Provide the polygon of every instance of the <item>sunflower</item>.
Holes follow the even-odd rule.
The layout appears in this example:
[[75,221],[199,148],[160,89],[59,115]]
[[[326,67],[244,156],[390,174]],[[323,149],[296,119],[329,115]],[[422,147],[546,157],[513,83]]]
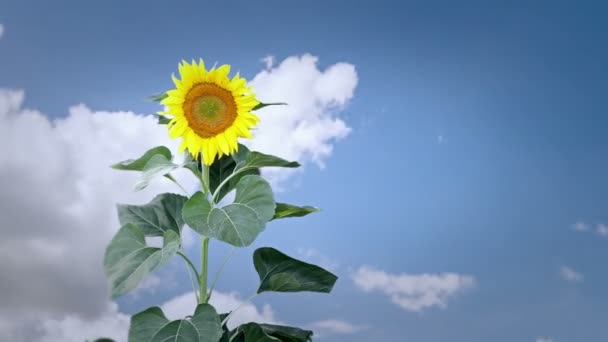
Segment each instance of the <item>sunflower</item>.
[[190,63],[184,61],[178,66],[181,79],[171,76],[176,87],[166,93],[167,97],[160,102],[167,107],[167,111],[158,113],[172,117],[168,125],[170,138],[183,137],[179,150],[182,153],[186,148],[196,160],[201,154],[204,165],[211,165],[216,157],[235,153],[238,148],[237,137],[252,138],[250,131],[259,122],[259,118],[251,112],[255,106],[259,104],[246,81],[237,73],[231,80],[228,76],[230,69],[229,64],[207,70],[201,58],[198,64],[194,61]]

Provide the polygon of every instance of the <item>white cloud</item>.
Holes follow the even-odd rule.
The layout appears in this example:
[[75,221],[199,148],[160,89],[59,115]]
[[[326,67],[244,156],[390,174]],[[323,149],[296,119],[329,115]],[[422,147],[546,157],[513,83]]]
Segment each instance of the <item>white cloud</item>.
[[4,25],[0,23],[0,37],[1,39],[4,33]]
[[356,286],[366,292],[381,292],[390,297],[391,301],[395,304],[408,311],[418,312],[428,308],[437,307],[443,308],[447,307],[447,300],[457,294],[475,285],[475,280],[472,276],[453,273],[427,274],[392,274],[366,266],[362,266],[352,276]]
[[[4,276],[0,288],[0,340],[38,340],[29,327],[50,318],[67,325],[71,322],[92,322],[112,313],[108,308],[108,291],[102,267],[103,252],[118,226],[115,209],[116,203],[145,203],[160,192],[178,192],[174,185],[163,179],[154,180],[149,188],[137,193],[130,190],[139,176],[135,173],[112,170],[109,165],[121,160],[136,157],[155,145],[165,145],[175,151],[178,141],[168,139],[166,128],[156,124],[156,118],[128,112],[93,111],[84,105],[71,106],[66,117],[51,120],[41,112],[22,108],[24,91],[0,89],[0,143],[4,147],[0,152],[0,215],[3,219],[0,244],[0,271]],[[253,147],[265,152],[304,162],[312,161],[320,165],[330,156],[334,141],[347,135],[350,130],[335,114],[351,97],[357,81],[353,66],[339,63],[322,72],[316,67],[316,57],[308,56],[288,58],[275,68],[263,71],[255,77],[256,93],[265,101],[288,101],[290,106],[265,109],[259,113],[262,119]],[[194,189],[196,181],[183,169],[175,175],[188,189]],[[268,306],[256,311],[246,306],[244,312],[271,319],[273,314]],[[153,276],[144,290],[156,287]],[[187,233],[186,247],[195,236]],[[274,179],[286,180],[287,174]],[[239,299],[226,294],[225,299]]]
[[[353,96],[358,80],[354,65],[345,63],[337,63],[322,71],[317,67],[318,58],[310,55],[288,57],[278,65],[258,73],[251,82],[261,102],[287,102],[287,106],[274,106],[261,109],[258,114],[262,120],[254,134],[256,139],[245,142],[253,149],[270,153],[289,160],[296,160],[304,164],[312,161],[323,168],[325,160],[332,154],[334,142],[347,136],[352,129],[337,114]],[[294,171],[270,169],[265,173],[276,183],[281,182]]]
[[275,57],[271,55],[268,55],[266,56],[259,61],[263,62],[266,68],[266,69],[270,69],[274,66],[275,62]]
[[[87,319],[77,315],[68,315],[61,320],[47,319],[42,322],[39,332],[42,337],[40,342],[81,342],[87,339],[92,341],[100,337],[109,337],[118,342],[126,342],[130,317],[118,311],[117,305],[113,304],[108,307],[106,311],[92,319]],[[245,302],[235,293],[224,293],[215,291],[210,302],[220,314],[239,308],[231,318],[228,325],[232,328],[241,324],[253,321],[263,323],[279,324],[272,309],[267,303],[260,309],[250,302]],[[160,305],[167,318],[171,320],[180,319],[192,314],[196,305],[196,299],[193,291],[178,296]]]
[[308,325],[309,329],[311,329],[315,332],[315,336],[324,335],[328,333],[339,334],[353,334],[360,331],[365,328],[362,326],[355,325],[349,322],[343,320],[330,319],[314,322]]
[[[261,323],[270,323],[277,324],[278,322],[272,309],[268,304],[263,305],[260,310],[252,302],[245,302],[236,292],[225,293],[214,291],[209,304],[214,306],[219,313],[224,313],[229,312],[239,307],[230,319],[228,323],[229,327],[232,328],[244,323],[255,321]],[[193,311],[196,306],[196,300],[194,292],[189,292],[182,295],[178,296],[163,304],[162,308],[169,319],[176,319],[184,317],[188,315],[192,315]]]
[[589,228],[588,224],[587,224],[584,222],[580,221],[573,224],[573,229],[576,231],[580,232],[584,232],[588,230]]
[[596,229],[596,233],[601,236],[604,237],[608,237],[608,225],[606,224],[598,224]]
[[583,281],[584,277],[582,274],[571,268],[567,266],[562,266],[560,269],[560,276],[565,280],[569,282],[579,282]]
[[553,342],[554,340],[550,338],[540,337],[536,339],[536,342]]

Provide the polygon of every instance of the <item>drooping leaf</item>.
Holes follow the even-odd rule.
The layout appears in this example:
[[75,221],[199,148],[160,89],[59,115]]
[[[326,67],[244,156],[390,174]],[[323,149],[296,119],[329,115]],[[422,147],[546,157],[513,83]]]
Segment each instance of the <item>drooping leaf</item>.
[[218,342],[222,333],[220,317],[212,306],[208,304],[200,304],[197,307],[193,316],[189,319],[182,319],[169,322],[159,307],[152,307],[137,314],[132,317],[128,337],[129,342],[148,342],[153,341],[158,342],[162,341],[166,342],[170,341],[189,342]]
[[275,203],[270,185],[262,177],[255,175],[247,175],[240,180],[236,187],[236,196],[234,202],[221,208],[212,208],[211,204],[201,192],[197,193],[190,198],[184,206],[182,214],[184,219],[187,224],[202,235],[220,240],[237,247],[242,247],[250,245],[264,228],[267,221],[271,219],[274,214]]
[[275,337],[268,335],[260,325],[252,322],[239,326],[237,330],[238,334],[242,336],[244,342],[281,342],[281,340]]
[[188,198],[180,195],[170,193],[166,193],[157,196],[151,201],[144,205],[131,205],[121,204],[117,205],[118,214],[119,220],[121,225],[132,223],[141,228],[145,236],[162,236],[166,230],[172,229],[179,235],[184,224],[182,216],[182,209]]
[[337,279],[335,275],[328,271],[318,266],[306,263],[290,257],[273,248],[267,247],[256,249],[253,256],[254,265],[260,279],[260,284],[257,293],[268,291],[283,292],[297,292],[306,291],[330,293]]
[[214,308],[208,304],[199,304],[196,309],[194,314],[191,319],[191,321],[198,333],[199,337],[199,342],[218,342],[222,336],[223,330],[221,324],[221,319]]
[[149,150],[142,156],[137,159],[129,159],[118,163],[111,166],[112,168],[120,170],[139,171],[143,171],[145,166],[149,162],[151,158],[158,155],[162,156],[167,160],[172,160],[172,153],[167,147],[163,146],[158,146]]
[[145,246],[145,236],[142,229],[133,224],[127,224],[121,227],[110,243],[106,250],[104,261],[104,266],[105,272],[110,282],[112,297],[117,297],[135,288],[143,279],[148,274],[164,264],[179,250],[180,239],[176,232],[172,230],[166,230],[163,235],[163,248]]
[[116,342],[112,339],[108,338],[99,338],[95,340],[93,341],[95,342]]
[[272,219],[274,220],[277,219],[293,217],[302,217],[312,213],[320,211],[318,208],[310,206],[298,206],[282,203],[277,202],[276,205],[275,213]]
[[253,111],[258,110],[265,107],[269,106],[280,105],[287,105],[287,103],[262,103],[260,102],[259,104],[252,108]]
[[157,93],[159,94],[154,94],[150,96],[148,96],[148,100],[156,102],[159,102],[163,100],[169,96],[165,93]]
[[149,183],[152,179],[158,176],[166,176],[172,171],[178,168],[179,166],[175,164],[169,159],[164,156],[160,155],[155,155],[147,162],[142,171],[141,177],[135,185],[134,188],[137,191],[144,189]]
[[313,331],[305,330],[295,327],[277,325],[265,324],[259,324],[266,334],[278,338],[283,342],[308,342],[312,341]]

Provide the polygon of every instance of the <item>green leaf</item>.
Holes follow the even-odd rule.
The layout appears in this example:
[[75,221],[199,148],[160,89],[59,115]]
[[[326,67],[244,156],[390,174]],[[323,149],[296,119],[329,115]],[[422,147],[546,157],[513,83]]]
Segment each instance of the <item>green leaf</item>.
[[176,320],[169,323],[164,326],[151,337],[150,342],[199,342],[199,335],[196,329],[192,323],[187,320],[183,319],[181,320]]
[[223,330],[221,324],[221,319],[214,308],[208,304],[199,304],[196,309],[194,314],[191,319],[192,324],[193,324],[198,332],[199,338],[199,342],[218,342],[222,336]]
[[236,187],[236,195],[234,203],[228,205],[221,208],[212,208],[211,204],[202,193],[198,192],[189,199],[184,206],[182,214],[185,221],[189,226],[204,236],[215,238],[237,247],[242,247],[250,245],[260,232],[264,230],[266,222],[274,216],[275,205],[271,187],[262,177],[255,175],[247,175],[242,178]]
[[[250,152],[246,146],[239,144],[238,152],[236,154],[229,156],[224,156],[212,164],[210,168],[210,188],[212,193],[214,193],[220,184],[234,173],[237,163],[237,162],[244,161]],[[247,175],[260,175],[259,169],[255,168],[250,168],[240,172],[236,175],[230,178],[230,180],[222,187],[217,196],[216,201],[219,202],[227,194],[231,191],[234,190],[241,178]]]
[[122,295],[135,288],[143,279],[148,273],[152,272],[167,262],[179,249],[180,241],[179,235],[174,230],[166,230],[163,235],[163,248],[146,246],[144,232],[140,228],[133,224],[127,224],[121,227],[110,243],[106,250],[104,261],[104,268],[110,283],[113,298]]
[[258,110],[265,107],[269,106],[280,105],[287,105],[287,103],[262,103],[260,102],[259,104],[252,108],[253,111]]
[[148,100],[156,102],[159,102],[163,100],[169,96],[165,93],[157,93],[159,94],[154,94],[150,96],[147,97]]
[[303,207],[282,203],[277,202],[276,205],[275,213],[272,219],[274,220],[277,219],[293,217],[302,217],[312,213],[320,211],[318,208],[310,206],[301,206]]
[[184,154],[184,158],[183,167],[184,167],[189,170],[194,174],[197,179],[201,179],[202,172],[201,171],[201,163],[198,161],[193,159],[191,154],[190,153],[186,151]]
[[295,327],[277,325],[263,324],[259,324],[266,334],[278,338],[283,342],[308,342],[312,341],[313,331],[305,330]]
[[281,340],[275,337],[268,335],[260,325],[252,322],[239,326],[238,330],[238,334],[242,334],[244,337],[244,342],[281,342]]
[[268,167],[277,167],[296,168],[301,165],[297,162],[290,162],[281,158],[275,156],[269,155],[253,151],[255,152],[250,152],[246,155],[245,159],[237,162],[236,170],[243,169],[255,168]]
[[151,307],[132,316],[131,318],[128,336],[128,342],[149,342],[155,334],[158,331],[169,322],[162,311],[159,307]]
[[95,340],[93,341],[95,342],[116,342],[112,339],[108,338],[99,338]]
[[157,342],[165,341],[196,342],[218,342],[222,333],[220,317],[212,306],[208,304],[201,304],[197,306],[194,314],[189,320],[185,319],[169,322],[159,307],[152,307],[137,314],[132,317],[128,337],[129,342],[148,342],[152,341]]
[[164,156],[160,155],[155,155],[147,162],[142,171],[142,175],[140,179],[135,185],[134,188],[137,191],[144,189],[149,183],[152,179],[158,176],[166,176],[172,171],[178,168],[179,166],[173,163],[168,159]]
[[170,160],[172,159],[172,153],[167,147],[163,146],[158,146],[151,149],[144,153],[144,155],[139,158],[134,160],[130,159],[120,162],[111,166],[112,168],[120,170],[139,171],[143,171],[145,166],[149,162],[152,157],[159,155],[163,156],[165,159]]
[[188,197],[170,193],[166,193],[156,196],[153,200],[146,204],[141,206],[120,204],[117,207],[119,220],[121,225],[131,223],[141,228],[145,236],[163,236],[166,230],[173,230],[179,235],[184,224],[182,216],[182,209]]
[[257,293],[268,291],[283,292],[297,292],[306,291],[330,293],[337,279],[335,275],[318,266],[306,263],[290,257],[273,248],[267,247],[256,249],[253,256],[254,265],[260,279],[260,284]]

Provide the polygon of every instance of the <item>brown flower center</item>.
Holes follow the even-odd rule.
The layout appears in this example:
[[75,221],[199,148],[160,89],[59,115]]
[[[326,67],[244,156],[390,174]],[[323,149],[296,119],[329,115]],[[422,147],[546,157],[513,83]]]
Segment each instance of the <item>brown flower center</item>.
[[204,138],[209,138],[223,132],[232,125],[237,116],[237,110],[235,102],[231,92],[221,87],[211,83],[204,82],[194,85],[187,94],[183,106],[184,112],[190,127],[200,136]]

